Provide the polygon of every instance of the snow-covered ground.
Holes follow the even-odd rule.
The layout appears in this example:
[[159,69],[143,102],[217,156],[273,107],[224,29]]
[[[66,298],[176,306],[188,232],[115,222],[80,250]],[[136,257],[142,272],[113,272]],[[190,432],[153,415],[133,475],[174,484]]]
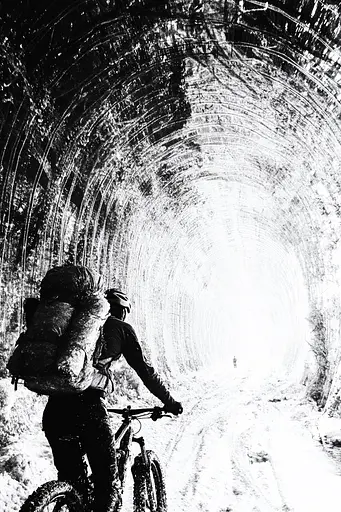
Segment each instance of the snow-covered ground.
[[[166,471],[169,511],[176,510],[180,512],[275,512],[279,511],[310,512],[339,511],[341,498],[341,480],[336,463],[330,459],[320,443],[317,428],[320,422],[320,415],[312,403],[305,398],[306,388],[299,385],[288,385],[274,378],[266,383],[254,377],[239,374],[237,369],[234,373],[211,375],[209,379],[203,374],[194,375],[183,382],[177,393],[183,402],[185,411],[178,419],[163,419],[156,423],[144,422],[143,429],[145,438],[158,454]],[[128,504],[123,512],[130,511]]]
[[[186,377],[174,392],[174,396],[182,401],[185,413],[176,419],[164,418],[156,422],[143,421],[142,430],[147,446],[158,454],[165,471],[168,497],[169,512],[275,512],[279,511],[302,512],[335,512],[339,510],[341,499],[341,477],[338,473],[337,460],[329,456],[319,440],[317,425],[328,428],[313,404],[306,399],[304,386],[285,384],[274,377],[266,382],[241,373],[237,369],[227,374],[223,372],[214,374],[198,373]],[[20,501],[38,485],[55,476],[48,447],[42,433],[37,425],[37,434],[20,440],[12,447],[13,453],[21,453],[23,458],[31,462],[22,466],[25,475],[15,480],[4,472],[0,476],[0,511],[13,512],[18,510]],[[131,512],[131,478],[125,492],[123,512]],[[337,421],[333,426],[336,436],[340,429]]]

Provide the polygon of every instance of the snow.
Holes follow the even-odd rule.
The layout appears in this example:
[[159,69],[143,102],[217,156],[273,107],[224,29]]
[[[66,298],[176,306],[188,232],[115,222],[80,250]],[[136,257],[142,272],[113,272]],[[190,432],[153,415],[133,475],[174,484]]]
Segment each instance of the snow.
[[[293,512],[332,512],[338,510],[341,497],[341,480],[336,463],[328,455],[319,441],[318,430],[320,414],[311,402],[305,398],[306,387],[296,384],[288,384],[275,378],[267,382],[257,381],[250,375],[242,375],[238,371],[218,374],[211,380],[204,374],[194,374],[182,382],[176,393],[184,404],[184,415],[175,419],[163,419],[156,423],[144,422],[143,429],[146,442],[158,454],[165,469],[169,509],[184,512],[249,512],[253,511],[268,512],[288,511]],[[128,500],[124,512],[130,510]]]
[[[306,388],[302,385],[279,380],[274,374],[266,380],[233,368],[220,371],[193,372],[180,381],[172,393],[183,403],[184,413],[176,418],[163,418],[157,422],[143,421],[142,431],[147,447],[157,453],[165,473],[169,511],[190,512],[282,512],[337,512],[341,498],[341,479],[335,458],[330,456],[325,440],[340,433],[340,421],[324,417],[306,397]],[[17,512],[24,498],[42,483],[56,477],[49,448],[40,427],[40,419],[37,415],[35,431],[20,437],[7,448],[6,456],[2,455],[0,479],[0,511]],[[132,495],[132,479],[130,475],[124,495],[123,512],[131,511]],[[143,403],[155,403],[147,391],[143,398]],[[15,460],[17,471],[7,471],[11,460]],[[324,443],[320,442],[320,436],[324,436]]]
[[50,450],[39,425],[37,423],[35,432],[22,437],[16,442],[8,446],[5,454],[0,457],[0,512],[15,512],[19,509],[26,497],[34,491],[36,487],[46,481],[56,479],[56,472],[53,466]]
[[[37,267],[23,266],[35,281],[55,255],[48,252],[61,239],[58,259],[69,251],[71,237],[76,234],[75,251],[83,246],[95,255],[97,240],[99,262],[110,257],[108,276],[123,283],[134,299],[133,324],[139,326],[139,339],[148,341],[151,358],[172,378],[172,394],[184,404],[183,416],[142,423],[146,445],[158,454],[165,472],[170,512],[336,512],[340,507],[341,490],[340,473],[341,420],[320,413],[300,382],[313,380],[312,327],[308,321],[312,307],[325,316],[330,363],[339,364],[339,306],[341,274],[339,234],[339,163],[341,152],[338,136],[339,113],[333,90],[324,85],[324,97],[318,95],[318,75],[310,75],[311,85],[295,73],[289,83],[286,73],[273,69],[266,57],[264,62],[238,61],[232,73],[217,66],[215,77],[199,67],[188,80],[187,95],[191,102],[192,116],[176,137],[193,140],[200,146],[201,172],[185,144],[179,145],[171,138],[137,153],[137,168],[129,162],[136,158],[126,140],[131,131],[116,127],[118,146],[107,140],[102,148],[113,145],[112,160],[126,164],[123,186],[116,186],[116,164],[109,159],[102,170],[96,164],[86,179],[87,185],[78,214],[71,209],[59,210],[71,197],[82,170],[76,165],[87,154],[71,149],[61,156],[59,184],[66,184],[53,199],[39,237]],[[27,395],[18,409],[32,425],[29,430],[5,423],[16,432],[0,451],[0,512],[17,512],[26,496],[45,481],[56,478],[50,451],[40,427],[41,411],[29,414],[32,401]],[[108,212],[112,207],[118,234],[104,233],[106,223],[110,226],[111,214],[105,217],[103,232],[96,200],[91,199],[100,193]],[[1,416],[8,415],[18,397],[0,387]],[[162,187],[156,171],[166,160],[172,179]],[[132,511],[132,477],[124,493],[124,512]],[[339,392],[340,372],[333,368],[332,403]],[[155,189],[149,197],[137,192],[146,177]],[[11,304],[20,292],[16,280],[10,281]],[[28,200],[25,195],[16,195],[9,209]],[[9,223],[4,254],[12,252]],[[162,147],[175,142],[174,158]],[[156,403],[147,391],[142,400],[144,404]],[[8,178],[10,198],[18,187]],[[76,178],[70,190],[66,185],[72,172]],[[188,183],[191,193],[182,192],[180,182]],[[234,370],[231,359],[236,355],[238,368]],[[122,252],[118,263],[113,247]],[[13,171],[22,167],[13,159]],[[85,118],[81,126],[94,124]],[[81,239],[83,229],[89,238]],[[108,170],[108,181],[102,177]]]

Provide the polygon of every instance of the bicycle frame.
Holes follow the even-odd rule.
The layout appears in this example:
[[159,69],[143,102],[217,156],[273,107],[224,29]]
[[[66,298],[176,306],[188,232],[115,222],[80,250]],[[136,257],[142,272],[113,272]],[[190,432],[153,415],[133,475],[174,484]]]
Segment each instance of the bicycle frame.
[[[134,442],[138,444],[140,448],[144,471],[145,471],[148,475],[151,469],[150,463],[145,446],[145,442],[143,437],[137,437],[133,435],[131,423],[134,419],[151,418],[155,420],[165,415],[163,410],[158,407],[151,408],[133,409],[129,406],[125,409],[115,409],[109,408],[108,412],[122,415],[123,419],[122,423],[115,434],[115,445],[118,462],[118,472],[123,486],[124,486],[125,478],[130,454],[131,444]],[[150,485],[150,480],[148,477],[147,482],[147,492],[150,497],[150,501],[152,501],[152,495],[153,491]]]
[[148,465],[148,458],[146,453],[145,444],[143,437],[137,437],[133,435],[131,424],[134,419],[140,419],[141,415],[148,414],[156,419],[163,416],[162,409],[158,407],[150,408],[131,409],[129,405],[126,409],[117,409],[109,408],[108,412],[122,415],[123,419],[122,423],[115,434],[115,448],[117,449],[130,450],[131,444],[133,442],[137,443],[140,447],[142,457],[145,464]]

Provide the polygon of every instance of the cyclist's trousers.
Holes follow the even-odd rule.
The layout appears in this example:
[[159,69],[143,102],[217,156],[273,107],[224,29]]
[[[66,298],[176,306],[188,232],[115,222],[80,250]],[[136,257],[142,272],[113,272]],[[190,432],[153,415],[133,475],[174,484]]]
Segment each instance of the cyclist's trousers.
[[43,429],[51,447],[55,465],[58,471],[58,479],[72,482],[76,487],[83,481],[85,469],[84,460],[84,454],[86,454],[93,474],[95,498],[93,512],[114,512],[119,493],[118,476],[114,443],[114,433],[111,427],[109,417],[100,392],[93,390],[88,390],[80,394],[54,397],[50,397],[46,406],[43,416]]

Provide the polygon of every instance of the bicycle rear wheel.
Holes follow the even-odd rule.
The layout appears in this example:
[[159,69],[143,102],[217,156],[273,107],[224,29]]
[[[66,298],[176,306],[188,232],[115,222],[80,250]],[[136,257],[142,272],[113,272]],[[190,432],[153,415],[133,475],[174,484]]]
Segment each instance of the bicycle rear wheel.
[[85,510],[80,497],[71,484],[61,481],[50,481],[41,486],[29,496],[21,507],[20,512],[80,512]]
[[167,504],[164,478],[160,463],[155,453],[150,450],[146,451],[150,464],[150,471],[146,468],[141,455],[137,456],[135,459],[133,468],[134,486],[134,512],[167,512]]

